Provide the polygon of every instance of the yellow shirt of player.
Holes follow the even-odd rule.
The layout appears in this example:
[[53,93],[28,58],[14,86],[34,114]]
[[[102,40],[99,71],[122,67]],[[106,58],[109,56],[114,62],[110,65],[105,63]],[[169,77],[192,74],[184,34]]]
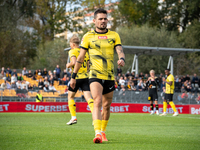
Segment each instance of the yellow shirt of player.
[[[82,65],[77,74],[76,79],[81,79],[88,78],[88,76],[87,69],[88,71],[87,67],[87,63],[89,60],[89,58],[88,53],[86,53],[84,61],[82,64]],[[72,57],[76,57],[76,60],[80,53],[80,48],[73,48],[75,49],[71,49],[69,52],[70,62]],[[72,69],[72,73],[74,69],[74,68],[73,66]]]
[[96,78],[106,80],[114,80],[114,50],[116,46],[121,45],[121,41],[119,36],[118,33],[117,33],[113,31],[107,30],[107,32],[103,33],[99,33],[95,31],[90,31],[84,35],[83,40],[82,38],[81,48],[88,50],[89,54],[90,62],[90,67],[89,78]]
[[164,93],[169,94],[173,94],[174,92],[174,76],[171,74],[167,77],[166,82],[172,82],[172,85],[170,85],[166,83],[166,92]]

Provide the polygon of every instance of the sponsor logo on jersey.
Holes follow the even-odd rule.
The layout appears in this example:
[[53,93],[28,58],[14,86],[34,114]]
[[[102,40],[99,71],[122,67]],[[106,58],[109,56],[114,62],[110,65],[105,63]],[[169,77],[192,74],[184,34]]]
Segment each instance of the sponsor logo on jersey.
[[98,39],[107,39],[107,36],[98,36]]

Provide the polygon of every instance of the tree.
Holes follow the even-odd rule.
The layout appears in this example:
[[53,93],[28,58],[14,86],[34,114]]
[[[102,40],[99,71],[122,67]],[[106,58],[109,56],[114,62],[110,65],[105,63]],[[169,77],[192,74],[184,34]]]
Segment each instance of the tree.
[[31,37],[29,33],[25,33],[21,30],[19,30],[19,25],[21,25],[22,20],[31,16],[32,18],[35,7],[34,2],[33,0],[27,1],[28,0],[18,1],[6,0],[0,3],[0,66],[8,66],[12,68],[16,68],[24,66],[28,64],[30,60],[31,59],[35,56],[36,48],[36,46],[33,37]]

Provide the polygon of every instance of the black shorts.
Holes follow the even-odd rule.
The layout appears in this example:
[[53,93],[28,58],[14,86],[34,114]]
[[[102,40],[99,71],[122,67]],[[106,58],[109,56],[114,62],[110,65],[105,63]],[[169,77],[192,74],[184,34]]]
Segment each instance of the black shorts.
[[173,94],[165,94],[165,95],[164,99],[168,101],[173,101]]
[[89,81],[88,78],[84,78],[86,79],[76,79],[76,85],[74,89],[72,89],[69,85],[69,89],[68,90],[73,92],[77,92],[77,91],[80,87],[82,91],[90,91],[89,85]]
[[157,92],[152,92],[154,93],[149,93],[149,95],[148,100],[151,101],[158,101],[158,96]]
[[89,84],[91,84],[93,82],[97,82],[101,84],[103,88],[103,94],[102,92],[103,95],[111,92],[115,90],[115,84],[114,80],[104,80],[96,78],[90,78],[89,80]]

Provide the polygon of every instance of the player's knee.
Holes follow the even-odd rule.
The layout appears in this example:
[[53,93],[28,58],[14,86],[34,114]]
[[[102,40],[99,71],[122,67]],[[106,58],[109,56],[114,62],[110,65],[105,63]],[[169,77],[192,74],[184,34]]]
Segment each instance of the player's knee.
[[108,110],[110,110],[110,105],[112,105],[108,102],[104,102],[106,103],[103,103],[103,109]]

